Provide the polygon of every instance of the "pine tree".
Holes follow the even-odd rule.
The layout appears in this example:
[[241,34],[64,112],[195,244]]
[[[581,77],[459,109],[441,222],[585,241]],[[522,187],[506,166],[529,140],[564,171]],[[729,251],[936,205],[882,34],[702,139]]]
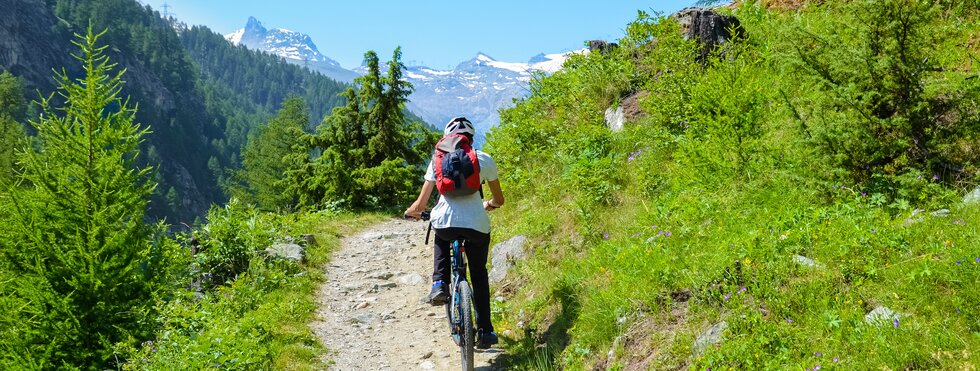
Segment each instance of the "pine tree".
[[304,100],[294,96],[287,99],[278,113],[268,124],[260,129],[258,134],[250,140],[243,153],[243,161],[245,168],[245,178],[258,205],[262,208],[268,210],[291,208],[297,204],[298,198],[294,192],[283,193],[283,189],[288,187],[283,178],[289,168],[287,161],[294,162],[295,158],[289,157],[290,153],[299,152],[301,159],[308,152],[296,143],[302,140],[306,133],[304,128],[308,125],[309,117]]
[[410,161],[418,160],[410,149],[405,117],[403,112],[405,103],[413,89],[411,83],[402,79],[402,71],[405,67],[401,62],[401,50],[399,46],[394,51],[391,59],[388,63],[387,77],[375,79],[382,81],[387,88],[378,92],[376,105],[372,107],[368,120],[370,127],[371,137],[368,144],[370,163],[373,167],[379,165],[386,160],[394,160],[399,158]]
[[12,179],[14,170],[14,151],[16,144],[21,142],[25,135],[21,122],[23,118],[26,106],[24,99],[22,86],[18,78],[3,70],[0,74],[0,184],[7,184]]
[[113,366],[112,347],[119,342],[146,338],[151,330],[146,324],[151,315],[154,292],[171,279],[167,256],[176,254],[169,243],[155,242],[154,237],[159,230],[143,222],[148,199],[155,185],[150,179],[151,168],[137,168],[138,146],[149,131],[133,121],[136,110],[118,96],[122,85],[121,72],[113,73],[114,66],[103,53],[107,46],[97,46],[98,36],[90,28],[76,43],[82,51],[74,57],[83,63],[86,76],[74,82],[63,70],[55,76],[60,83],[59,96],[66,104],[61,108],[52,108],[53,96],[41,100],[42,116],[31,124],[37,131],[36,148],[26,148],[19,157],[23,170],[1,206],[10,210],[0,234],[0,280],[0,329],[0,368],[71,368],[103,369]]
[[404,112],[405,101],[412,90],[411,84],[401,78],[405,66],[401,62],[401,49],[397,48],[389,62],[387,76],[381,76],[380,63],[376,54],[372,50],[364,54],[368,73],[354,80],[356,85],[339,95],[347,101],[344,106],[336,107],[317,129],[317,133],[299,141],[290,158],[286,189],[299,195],[299,204],[306,208],[338,203],[353,208],[377,208],[390,207],[407,198],[420,174],[420,165],[434,144],[432,133],[422,124],[407,122]]

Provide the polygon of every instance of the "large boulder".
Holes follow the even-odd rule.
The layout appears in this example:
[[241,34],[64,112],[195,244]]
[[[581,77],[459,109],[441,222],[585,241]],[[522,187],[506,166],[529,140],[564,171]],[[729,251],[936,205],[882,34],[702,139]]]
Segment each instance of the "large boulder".
[[714,324],[697,337],[695,341],[692,345],[692,350],[695,356],[698,357],[704,354],[710,347],[718,345],[722,342],[724,332],[728,329],[728,325],[726,321],[721,321],[721,322]]
[[297,262],[302,262],[305,255],[305,251],[303,247],[294,243],[277,243],[265,249],[265,252],[271,257]]
[[612,132],[619,132],[624,128],[624,124],[626,120],[623,106],[614,107],[616,108],[611,107],[606,110],[604,114],[606,123],[609,128]]
[[509,239],[494,246],[491,251],[491,256],[492,268],[489,274],[489,282],[495,284],[504,280],[509,270],[514,264],[517,261],[523,260],[527,255],[524,250],[524,246],[527,242],[527,237],[523,235],[518,235]]
[[980,186],[979,186],[965,196],[963,200],[963,203],[968,204],[980,204]]
[[601,53],[599,54],[607,53],[611,51],[619,45],[615,43],[610,43],[606,41],[602,40],[589,40],[588,45],[590,53]]
[[733,16],[720,14],[709,8],[695,7],[688,7],[677,12],[672,17],[680,23],[683,37],[688,40],[697,40],[701,46],[700,58],[703,62],[717,46],[731,40],[736,39],[744,35],[744,30],[741,26],[739,20]]

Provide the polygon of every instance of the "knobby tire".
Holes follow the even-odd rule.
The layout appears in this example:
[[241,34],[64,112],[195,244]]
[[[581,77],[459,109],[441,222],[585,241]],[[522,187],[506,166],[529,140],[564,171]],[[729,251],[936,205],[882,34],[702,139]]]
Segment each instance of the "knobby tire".
[[473,318],[472,293],[469,285],[467,281],[461,281],[458,286],[459,308],[456,309],[460,312],[460,317],[462,324],[462,331],[460,345],[462,364],[462,369],[466,371],[473,371],[474,367],[474,362],[475,332]]

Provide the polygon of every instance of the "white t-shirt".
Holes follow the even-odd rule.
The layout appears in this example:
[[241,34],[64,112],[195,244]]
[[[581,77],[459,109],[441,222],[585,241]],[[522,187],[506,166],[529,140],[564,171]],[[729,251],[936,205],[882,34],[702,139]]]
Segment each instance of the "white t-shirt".
[[[431,213],[431,220],[433,228],[441,229],[451,227],[472,229],[484,233],[490,233],[490,222],[489,217],[483,207],[483,202],[478,191],[470,195],[449,197],[440,196],[437,204]],[[479,161],[481,182],[498,180],[498,172],[495,162],[491,156],[479,150],[475,150]],[[436,182],[433,165],[431,159],[423,179]]]

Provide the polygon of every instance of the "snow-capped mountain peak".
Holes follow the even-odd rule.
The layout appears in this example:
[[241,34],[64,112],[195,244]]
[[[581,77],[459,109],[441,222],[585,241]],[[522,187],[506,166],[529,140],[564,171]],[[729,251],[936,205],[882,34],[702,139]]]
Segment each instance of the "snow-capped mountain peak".
[[[539,54],[524,62],[507,62],[497,60],[482,51],[450,70],[440,70],[422,66],[407,66],[403,77],[414,85],[414,90],[405,106],[431,124],[440,126],[453,117],[463,115],[476,125],[477,133],[477,144],[482,143],[487,132],[500,122],[498,110],[512,106],[515,98],[523,97],[529,92],[528,83],[537,72],[554,73],[560,69],[569,55],[587,52],[581,49],[567,53]],[[281,28],[268,29],[254,17],[250,17],[244,28],[225,36],[231,42],[278,55],[293,63],[307,66],[337,80],[349,82],[359,75],[366,73],[366,66],[357,67],[353,71],[344,69],[336,62],[321,54],[308,35]]]
[[[251,48],[265,51],[282,57],[288,60],[305,64],[320,64],[331,67],[340,68],[340,64],[321,53],[308,35],[282,28],[267,29],[256,17],[249,17],[245,27],[225,36],[225,38],[236,45],[241,44]],[[314,69],[318,66],[310,66]]]

